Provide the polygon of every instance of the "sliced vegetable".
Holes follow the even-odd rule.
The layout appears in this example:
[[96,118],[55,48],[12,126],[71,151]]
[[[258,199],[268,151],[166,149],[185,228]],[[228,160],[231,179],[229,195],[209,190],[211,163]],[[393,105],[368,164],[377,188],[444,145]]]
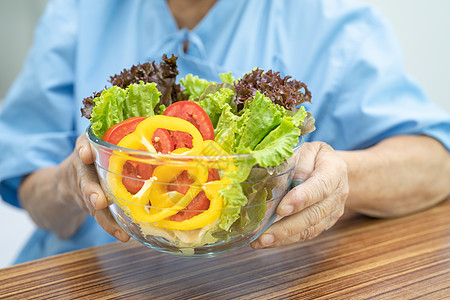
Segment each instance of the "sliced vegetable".
[[[215,165],[215,162],[205,164],[193,163],[198,168],[205,168],[208,170],[207,182],[201,185],[201,189],[185,208],[167,218],[154,224],[159,227],[175,230],[191,230],[201,228],[213,223],[221,216],[224,201],[219,192],[232,181],[226,177],[219,179],[219,174],[216,168],[206,168],[210,167],[216,167],[224,171],[236,170],[231,160],[228,163]],[[195,149],[193,155],[214,155],[218,156],[227,154],[213,141],[207,140],[203,142],[201,147]],[[171,181],[176,183],[180,183],[183,188],[177,187],[173,187],[167,188],[168,193],[163,193],[164,196],[174,190],[183,191],[189,186],[186,196],[194,188],[198,187],[197,182],[199,177],[189,178],[189,171],[187,176],[177,176],[178,181]],[[161,194],[155,195],[150,194],[150,199],[162,199]],[[152,206],[161,207],[161,203],[156,204],[152,201]],[[158,185],[154,188],[158,191]],[[173,193],[171,196],[174,197]]]
[[[129,192],[136,193],[142,188],[145,180],[149,179],[152,175],[154,167],[147,163],[130,160],[125,163],[122,173],[123,177],[122,182]],[[110,127],[104,134],[102,139],[110,143],[117,145],[122,138],[135,131],[136,128],[139,123],[146,119],[145,117],[132,117]],[[169,133],[166,129],[158,128],[154,133],[151,140],[153,146],[157,152],[168,154],[174,149],[173,141]]]
[[157,152],[160,153],[167,154],[171,153],[174,149],[174,143],[172,138],[168,130],[163,128],[160,128],[156,129],[153,135],[151,140],[152,144]]
[[[199,104],[191,101],[181,101],[173,104],[166,108],[166,109],[163,113],[163,115],[181,118],[188,121],[196,127],[200,132],[204,140],[214,140],[214,129],[210,119],[208,115]],[[171,135],[176,136],[176,132]]]
[[191,230],[201,228],[213,223],[221,216],[221,212],[223,205],[223,200],[218,193],[223,186],[229,184],[229,180],[224,179],[220,183],[215,181],[216,182],[205,183],[203,186],[203,190],[205,194],[211,201],[209,208],[205,211],[201,213],[186,220],[179,222],[171,220],[165,220],[162,222],[157,223],[159,227],[175,230]]
[[186,208],[180,211],[176,214],[170,217],[169,220],[174,221],[180,222],[191,218],[199,214],[208,209],[210,205],[210,201],[206,196],[204,191],[200,191],[195,197],[188,205]]
[[174,149],[184,148],[188,148],[189,149],[193,148],[192,140],[192,136],[189,134],[185,132],[179,131],[174,131],[170,133],[170,134],[174,144]]
[[156,115],[151,117],[150,117],[139,123],[134,132],[124,137],[118,144],[118,146],[133,149],[144,149],[147,151],[156,153],[156,150],[150,141],[154,134],[159,129],[165,129],[171,131],[180,131],[188,133],[192,136],[192,142],[194,146],[199,146],[203,140],[202,136],[195,126],[189,122],[180,118],[163,115]]
[[138,124],[146,118],[144,117],[132,117],[114,125],[110,127],[109,128],[105,133],[102,138],[104,141],[117,145],[122,138],[127,135],[133,132]]
[[[210,201],[204,192],[205,191],[201,191],[189,204],[186,208],[180,211],[176,214],[170,217],[170,220],[180,222],[191,218],[199,214],[208,209],[210,205]],[[170,191],[176,191],[180,193],[185,194],[193,181],[187,174],[187,172],[183,172],[174,182],[172,182],[169,188]],[[216,181],[220,179],[218,171],[215,169],[209,169],[207,182]]]
[[[121,133],[127,132],[132,126],[136,127],[134,131],[126,135],[119,141],[118,146],[137,150],[153,152],[170,153],[174,148],[173,142],[166,128],[172,129],[185,130],[194,137],[193,141],[198,144],[202,141],[202,137],[196,128],[188,122],[182,119],[165,116],[154,116],[149,118],[145,118],[136,125],[134,120],[127,122],[120,123],[114,131]],[[154,166],[144,161],[140,161],[134,157],[129,159],[124,160],[120,171],[115,171],[123,175],[122,183],[128,192],[136,195],[143,186],[146,180],[150,179],[153,174]],[[120,130],[121,126],[125,126],[125,130]],[[115,159],[112,156],[111,160]]]
[[150,179],[153,174],[153,169],[154,171],[155,166],[147,163],[131,160],[127,160],[124,164],[122,172],[123,177],[122,178],[122,183],[129,193],[135,194],[139,192],[143,186],[146,180]]

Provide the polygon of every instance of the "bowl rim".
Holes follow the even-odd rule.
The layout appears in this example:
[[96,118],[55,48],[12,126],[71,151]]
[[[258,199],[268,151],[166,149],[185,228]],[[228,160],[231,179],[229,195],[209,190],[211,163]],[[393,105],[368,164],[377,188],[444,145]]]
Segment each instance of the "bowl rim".
[[[221,159],[237,159],[238,161],[248,159],[253,159],[253,154],[251,153],[242,154],[220,155],[180,155],[158,153],[154,153],[142,150],[138,150],[121,147],[102,140],[93,133],[91,128],[93,124],[90,124],[86,130],[86,135],[89,141],[93,144],[106,148],[111,151],[128,153],[156,159],[158,158],[169,159],[202,159],[216,160]],[[293,149],[294,154],[300,147],[304,143],[303,138],[299,135],[297,145]]]

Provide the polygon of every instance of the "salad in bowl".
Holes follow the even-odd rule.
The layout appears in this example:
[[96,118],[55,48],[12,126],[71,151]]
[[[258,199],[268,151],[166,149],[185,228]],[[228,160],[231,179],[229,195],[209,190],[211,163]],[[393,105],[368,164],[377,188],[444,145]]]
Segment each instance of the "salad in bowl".
[[314,130],[314,119],[301,104],[312,99],[306,84],[287,77],[282,78],[278,72],[255,69],[236,80],[231,74],[220,74],[221,82],[212,82],[189,74],[177,81],[176,57],[163,56],[162,62],[138,64],[110,78],[111,87],[83,100],[82,114],[92,122],[86,132],[95,154],[95,162],[101,185],[111,204],[109,208],[117,223],[135,239],[148,247],[174,255],[194,257],[209,257],[241,247],[256,239],[275,219],[277,206],[290,187],[302,142],[301,136]]

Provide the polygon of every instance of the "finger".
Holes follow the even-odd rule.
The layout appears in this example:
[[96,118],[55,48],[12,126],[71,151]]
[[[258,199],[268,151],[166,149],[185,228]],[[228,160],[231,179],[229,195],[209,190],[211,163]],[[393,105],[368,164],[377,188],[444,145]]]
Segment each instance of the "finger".
[[325,144],[321,144],[320,153],[317,154],[314,170],[309,178],[301,184],[297,186],[286,194],[278,207],[277,212],[280,216],[287,216],[298,212],[311,205],[328,197],[335,192],[343,178],[347,178],[346,166],[342,159],[339,158],[332,148]]
[[304,181],[309,178],[314,170],[315,166],[316,156],[319,151],[321,146],[319,142],[312,142],[310,143],[305,143],[301,146],[299,156],[299,160],[296,166],[294,180]]
[[269,248],[273,248],[292,244],[311,239],[316,237],[331,227],[337,220],[334,215],[330,215],[317,224],[307,228],[301,232],[282,240],[271,239],[274,242],[265,244],[263,242],[269,240],[262,237],[262,241],[258,240],[252,247],[256,249]]
[[[341,210],[336,210],[319,221],[319,222],[308,227],[298,228],[292,228],[297,221],[296,218],[302,218],[301,216],[295,215],[284,218],[278,222],[273,224],[262,236],[251,245],[254,249],[271,248],[294,243],[311,239],[319,235],[333,226],[343,213],[343,209]],[[285,228],[291,228],[287,230],[292,234],[289,236],[284,234],[287,229]]]
[[307,208],[296,214],[282,218],[279,222],[274,223],[267,231],[266,229],[266,234],[270,234],[274,235],[274,239],[278,241],[286,239],[299,233],[314,225],[318,224],[329,215],[333,213],[336,209],[336,205],[334,201],[333,196],[323,201]]
[[[78,175],[79,185],[84,203],[88,209],[92,208],[96,210],[100,210],[106,208],[108,204],[106,197],[100,185],[97,173],[94,165],[88,165],[80,164],[78,168]],[[93,212],[90,210],[91,216]]]
[[94,217],[98,224],[107,232],[114,237],[123,242],[129,241],[130,237],[117,223],[114,218],[111,214],[108,209],[103,209],[101,210],[97,210]]
[[108,206],[108,202],[100,185],[97,173],[94,164],[93,166],[94,156],[90,144],[85,134],[78,137],[75,148],[74,153],[78,153],[78,157],[74,160],[80,159],[80,162],[75,162],[78,185],[81,194],[80,196],[82,201],[81,206],[84,207],[93,215],[93,210],[96,209],[100,210]]
[[79,136],[76,143],[75,150],[81,160],[84,164],[93,164],[94,160],[94,154],[92,150],[89,142],[85,134]]

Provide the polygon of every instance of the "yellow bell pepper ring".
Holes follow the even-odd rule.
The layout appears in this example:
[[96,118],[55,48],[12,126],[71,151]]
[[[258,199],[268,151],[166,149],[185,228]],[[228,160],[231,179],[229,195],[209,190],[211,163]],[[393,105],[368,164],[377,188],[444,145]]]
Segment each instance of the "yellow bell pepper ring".
[[109,184],[112,188],[112,191],[121,204],[125,204],[129,209],[131,214],[136,221],[143,222],[155,222],[169,217],[175,214],[180,210],[184,209],[201,190],[201,186],[207,181],[208,175],[207,169],[204,166],[198,165],[196,167],[187,169],[190,178],[194,178],[194,182],[190,186],[186,194],[174,193],[167,190],[168,184],[176,179],[186,168],[181,166],[160,166],[155,169],[151,178],[146,181],[142,189],[135,195],[131,194],[122,184],[120,176],[111,176]]
[[[138,220],[145,221],[152,221],[167,217],[167,213],[156,215],[152,218],[149,218],[145,208],[149,201],[149,197],[155,176],[146,181],[141,191],[134,195],[128,191],[122,183],[122,175],[123,167],[127,160],[132,160],[141,161],[138,157],[126,154],[120,151],[114,151],[114,155],[110,157],[109,172],[107,176],[107,180],[112,192],[121,204],[126,205],[129,209],[131,214]],[[200,147],[203,141],[203,139],[197,128],[189,122],[179,118],[161,115],[157,115],[148,118],[143,121],[136,127],[135,131],[126,136],[119,141],[118,146],[135,150],[146,149],[150,152],[156,152],[151,142],[154,133],[158,128],[162,128],[175,131],[181,131],[189,133],[192,137],[193,147]],[[186,202],[189,203],[201,189],[195,188],[179,201],[179,209],[183,209]],[[207,170],[202,173],[206,173],[197,184],[202,185],[207,179]],[[174,167],[169,167],[172,169],[167,169],[167,173],[178,174],[173,172]],[[185,169],[182,169],[177,173],[179,174]]]
[[225,185],[229,184],[232,181],[228,179],[223,179],[218,181],[213,181],[205,183],[202,188],[205,193],[206,197],[210,200],[210,204],[209,208],[205,211],[189,219],[185,220],[179,222],[166,219],[158,222],[154,222],[154,225],[158,227],[174,230],[192,230],[202,228],[216,221],[220,217],[223,206],[223,198],[219,194],[220,189]]
[[[205,211],[195,216],[183,221],[176,221],[165,219],[158,222],[154,222],[153,225],[163,228],[174,230],[192,230],[202,228],[216,221],[220,217],[223,206],[223,199],[219,193],[222,188],[231,183],[231,180],[224,175],[222,179],[214,181],[207,182],[203,184],[202,189],[210,202],[209,208]],[[209,140],[205,140],[202,144],[201,148],[193,148],[187,155],[201,155],[224,156],[216,161],[215,160],[203,164],[207,169],[212,168],[217,168],[227,172],[236,170],[236,166],[233,165],[233,159],[225,157],[229,154],[221,148],[215,141]],[[196,162],[196,165],[200,165],[201,162]]]
[[150,117],[149,117],[139,123],[134,132],[124,137],[117,145],[121,147],[133,149],[141,149],[144,147],[151,152],[156,152],[151,142],[154,133],[158,128],[162,128],[173,131],[181,131],[189,133],[192,137],[193,148],[201,146],[203,139],[197,128],[190,122],[180,118],[161,115],[155,115]]
[[202,185],[207,181],[208,175],[207,169],[200,165],[199,165],[194,168],[188,170],[189,177],[194,179],[194,182],[189,185],[189,189],[186,194],[180,197],[173,197],[171,193],[168,190],[169,185],[180,175],[183,170],[179,168],[171,166],[161,166],[156,168],[153,174],[156,180],[153,184],[151,191],[149,195],[151,205],[150,210],[143,215],[134,216],[144,222],[155,222],[169,217],[175,214],[180,210],[184,209],[197,195],[202,189]]
[[[126,205],[132,218],[138,222],[152,223],[156,226],[176,230],[191,230],[201,228],[216,221],[220,217],[223,204],[223,199],[219,195],[220,189],[232,182],[225,175],[236,168],[233,164],[233,159],[222,158],[210,161],[199,160],[195,158],[184,161],[181,165],[171,164],[170,158],[167,165],[163,164],[155,168],[151,178],[146,180],[140,191],[134,195],[127,190],[121,182],[123,167],[127,160],[139,160],[139,158],[132,155],[128,155],[118,151],[117,155],[112,156],[110,160],[109,171],[107,179],[113,193],[121,205]],[[156,152],[151,143],[151,139],[156,129],[162,128],[174,131],[181,131],[191,133],[193,149],[182,148],[174,150],[171,154],[181,156],[196,156],[200,155],[215,156],[225,156],[229,155],[217,143],[211,140],[203,141],[201,134],[190,122],[179,118],[166,116],[152,116],[141,122],[133,133],[126,136],[119,142],[117,146],[133,149],[146,149],[151,152]],[[174,221],[169,218],[185,208],[198,194],[202,189],[210,202],[209,209],[189,219],[181,221]],[[187,171],[189,177],[195,181],[189,184],[189,190],[184,194],[169,190],[168,186],[177,179],[183,171]],[[220,180],[207,182],[210,168],[220,169],[225,172]],[[142,162],[146,162],[144,158]]]

